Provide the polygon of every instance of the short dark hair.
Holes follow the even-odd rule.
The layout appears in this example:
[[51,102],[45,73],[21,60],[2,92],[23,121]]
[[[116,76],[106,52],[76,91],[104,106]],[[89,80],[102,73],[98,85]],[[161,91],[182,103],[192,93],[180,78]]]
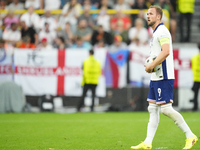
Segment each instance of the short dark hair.
[[61,43],[65,43],[65,39],[61,36],[59,37],[58,38],[63,42]]
[[13,22],[12,24],[11,22],[11,27],[17,25],[17,24]]
[[91,49],[90,51],[89,49],[89,54],[93,55],[94,53],[95,52]]
[[76,40],[78,41],[82,40],[82,37],[81,36],[77,36]]
[[150,9],[151,8],[155,8],[156,9],[156,13],[159,15],[161,15],[160,21],[162,19],[163,13],[162,8],[160,6],[152,5],[148,8]]

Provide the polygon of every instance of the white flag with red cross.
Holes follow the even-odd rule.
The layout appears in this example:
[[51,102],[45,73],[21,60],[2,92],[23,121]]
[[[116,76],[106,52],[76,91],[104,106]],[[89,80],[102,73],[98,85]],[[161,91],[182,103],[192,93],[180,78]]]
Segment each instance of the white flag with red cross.
[[[14,54],[15,58],[15,82],[22,86],[23,90],[26,95],[38,95],[49,94],[54,95],[77,96],[81,96],[82,92],[81,82],[82,80],[82,65],[84,60],[89,57],[89,52],[86,50],[69,50],[71,49],[63,50],[48,50],[40,51],[24,50],[16,49]],[[97,96],[103,97],[106,95],[106,91],[105,78],[102,70],[102,74],[99,79],[99,83],[97,87]],[[102,68],[104,68],[105,61],[106,57],[106,50],[100,50],[95,52],[95,58],[100,61]]]
[[178,48],[176,48],[173,50],[174,60],[174,66],[175,80],[174,87],[191,88],[193,84],[193,74],[191,68],[191,58],[197,54],[198,54],[198,48],[196,46],[186,47],[182,46]]

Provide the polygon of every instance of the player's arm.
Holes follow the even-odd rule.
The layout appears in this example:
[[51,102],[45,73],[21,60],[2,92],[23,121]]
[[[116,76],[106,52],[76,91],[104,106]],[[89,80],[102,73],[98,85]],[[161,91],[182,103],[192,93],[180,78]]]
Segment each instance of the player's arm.
[[146,67],[145,70],[146,72],[151,73],[153,69],[154,68],[161,63],[167,58],[170,53],[170,49],[169,38],[165,37],[161,39],[160,38],[159,42],[161,46],[162,50],[157,57],[151,64],[147,65],[144,66]]

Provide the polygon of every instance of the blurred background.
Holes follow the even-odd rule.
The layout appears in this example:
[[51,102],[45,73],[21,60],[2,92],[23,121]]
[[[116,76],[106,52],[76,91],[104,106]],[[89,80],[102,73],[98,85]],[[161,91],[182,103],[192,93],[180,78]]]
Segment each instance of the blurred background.
[[[95,106],[94,111],[98,112],[109,111],[146,111],[148,90],[150,75],[145,72],[143,66],[146,59],[149,55],[149,45],[153,32],[151,28],[147,26],[146,11],[152,5],[158,5],[162,7],[164,12],[162,21],[171,32],[174,52],[175,79],[174,92],[174,105],[176,109],[183,111],[197,111],[199,107],[198,96],[199,87],[194,89],[194,81],[200,83],[200,79],[194,80],[194,75],[191,68],[196,65],[199,74],[200,59],[197,63],[191,65],[191,61],[193,57],[199,54],[200,24],[200,0],[0,0],[0,112],[39,112],[46,111],[62,113],[70,113],[77,112],[77,106],[82,94],[82,77],[83,73],[82,69],[83,61],[89,56],[88,51],[93,48],[95,58],[101,63],[102,73],[99,79],[95,101]],[[90,111],[91,99],[91,93],[89,90],[84,102],[85,106],[81,111],[86,112]]]

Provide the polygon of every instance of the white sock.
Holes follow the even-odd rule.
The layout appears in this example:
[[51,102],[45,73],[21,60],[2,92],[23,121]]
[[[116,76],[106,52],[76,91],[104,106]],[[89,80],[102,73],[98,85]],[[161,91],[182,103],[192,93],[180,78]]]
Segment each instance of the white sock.
[[148,125],[147,130],[147,134],[146,138],[144,142],[146,144],[151,144],[153,140],[155,134],[159,123],[159,106],[155,104],[150,103],[148,107],[148,109],[150,116]]
[[165,115],[172,119],[175,123],[177,126],[178,127],[185,133],[187,139],[188,138],[192,138],[194,135],[185,121],[181,114],[172,108],[172,104],[170,103],[171,104],[162,105],[161,108],[161,112]]

